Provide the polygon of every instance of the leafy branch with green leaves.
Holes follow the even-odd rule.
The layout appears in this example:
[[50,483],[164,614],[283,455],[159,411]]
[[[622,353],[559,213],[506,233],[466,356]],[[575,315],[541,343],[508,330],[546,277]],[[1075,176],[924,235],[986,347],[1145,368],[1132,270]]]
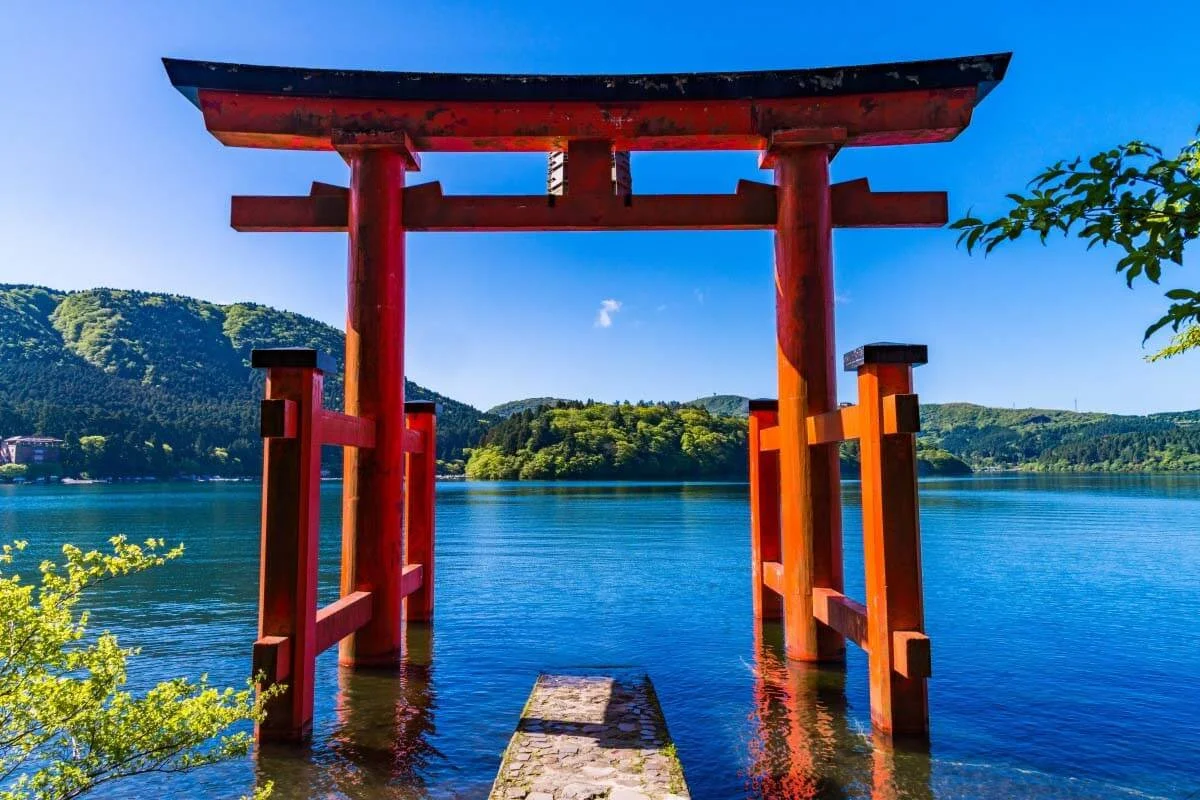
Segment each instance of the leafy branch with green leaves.
[[[139,650],[122,647],[110,632],[88,635],[88,612],[76,610],[84,590],[167,563],[183,554],[182,546],[167,549],[160,538],[136,545],[119,536],[110,540],[111,552],[86,551],[67,544],[62,550],[63,564],[43,560],[37,569],[41,579],[28,583],[14,570],[27,546],[22,541],[0,547],[0,800],[71,800],[110,782],[151,773],[180,773],[246,754],[252,741],[247,733],[228,731],[239,723],[261,720],[267,692],[256,698],[253,690],[211,687],[205,675],[195,682],[183,678],[164,681],[139,696],[123,688],[127,681],[128,661]],[[255,795],[262,798],[271,790],[266,786]]]
[[[1086,160],[1058,161],[1030,181],[1028,194],[1007,194],[1013,205],[1006,215],[988,221],[969,215],[950,225],[961,232],[958,240],[970,253],[981,247],[986,255],[1002,243],[1034,234],[1044,243],[1053,231],[1086,240],[1089,248],[1115,246],[1124,253],[1115,265],[1131,288],[1138,277],[1159,284],[1165,264],[1183,265],[1186,245],[1200,236],[1200,137],[1186,144],[1175,157],[1166,157],[1161,149],[1139,140],[1102,152]],[[1168,325],[1175,334],[1169,345],[1150,357],[1153,361],[1200,347],[1200,292],[1180,287],[1166,292],[1166,298],[1172,301],[1163,316],[1146,329],[1143,342]]]

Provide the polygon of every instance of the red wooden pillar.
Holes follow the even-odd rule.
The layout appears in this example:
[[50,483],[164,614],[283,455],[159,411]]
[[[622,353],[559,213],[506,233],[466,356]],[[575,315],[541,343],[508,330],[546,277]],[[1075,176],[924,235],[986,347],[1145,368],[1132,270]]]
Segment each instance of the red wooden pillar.
[[406,470],[408,484],[406,492],[407,520],[406,565],[420,565],[423,577],[420,588],[407,597],[406,618],[411,622],[432,620],[434,600],[434,551],[436,471],[436,404],[432,402],[408,402],[406,406],[409,429],[419,433],[421,444],[419,452],[408,452]]
[[843,590],[838,445],[808,446],[806,427],[808,416],[836,409],[830,185],[828,166],[830,147],[824,144],[788,147],[772,152],[778,195],[775,254],[781,486],[782,500],[782,551],[786,653],[789,658],[807,661],[838,660],[844,657],[844,639],[834,631],[817,623],[813,616],[812,588]]
[[871,344],[846,354],[845,369],[858,371],[864,553],[872,722],[878,733],[923,736],[928,734],[927,677],[930,673],[929,639],[924,635],[916,461],[914,432],[888,433],[897,430],[914,430],[917,425],[900,423],[896,418],[916,406],[915,402],[899,403],[898,398],[912,399],[912,365],[926,363],[926,347],[917,345]]
[[263,493],[258,640],[255,646],[254,672],[266,672],[268,686],[283,677],[287,690],[267,705],[267,716],[256,733],[261,741],[302,741],[312,733],[316,646],[317,576],[319,530],[320,440],[316,426],[322,402],[323,372],[336,369],[332,359],[307,349],[254,350],[252,366],[268,369],[262,419],[264,443]]
[[405,241],[402,219],[402,192],[406,169],[414,164],[412,153],[403,146],[353,146],[341,149],[350,164],[348,304],[345,397],[346,413],[375,420],[375,446],[371,449],[350,448],[345,451],[341,588],[343,596],[356,591],[371,591],[374,598],[371,622],[340,643],[340,663],[358,666],[395,666],[402,657],[402,608],[404,449],[404,335]]
[[779,460],[779,452],[762,449],[761,436],[763,430],[778,425],[778,403],[773,400],[751,400],[749,407],[749,475],[750,491],[752,592],[754,616],[757,622],[766,619],[778,619],[782,616],[783,606],[781,597],[765,585],[763,574],[763,562],[779,562],[781,558]]

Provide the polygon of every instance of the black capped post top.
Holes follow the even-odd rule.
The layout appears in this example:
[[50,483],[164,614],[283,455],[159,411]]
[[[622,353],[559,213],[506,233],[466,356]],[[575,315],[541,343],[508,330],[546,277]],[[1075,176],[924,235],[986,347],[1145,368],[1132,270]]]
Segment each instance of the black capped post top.
[[844,357],[844,371],[855,371],[866,365],[877,364],[904,364],[918,366],[928,362],[927,345],[877,342],[864,345],[846,353]]
[[748,399],[748,409],[750,412],[759,411],[778,411],[778,399],[760,398],[758,399]]
[[431,413],[437,415],[440,411],[439,404],[433,401],[406,401],[404,408],[405,414]]
[[308,368],[315,369],[327,374],[337,373],[337,365],[335,359],[312,348],[291,347],[293,348],[279,348],[253,349],[251,355],[251,366],[256,369],[283,368]]

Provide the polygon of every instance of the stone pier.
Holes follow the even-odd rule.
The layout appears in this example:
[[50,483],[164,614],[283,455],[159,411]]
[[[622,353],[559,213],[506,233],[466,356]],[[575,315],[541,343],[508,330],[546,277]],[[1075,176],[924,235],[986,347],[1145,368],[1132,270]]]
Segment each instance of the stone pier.
[[646,675],[590,676],[543,674],[538,678],[505,754],[489,800],[686,800],[689,796],[682,770],[651,683]]

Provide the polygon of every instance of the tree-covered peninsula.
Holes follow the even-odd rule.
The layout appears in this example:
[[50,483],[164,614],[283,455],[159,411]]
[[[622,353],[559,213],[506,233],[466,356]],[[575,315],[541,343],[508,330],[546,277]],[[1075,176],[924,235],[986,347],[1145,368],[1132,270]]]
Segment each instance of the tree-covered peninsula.
[[607,404],[568,402],[514,413],[487,431],[479,447],[473,448],[466,466],[466,476],[476,479],[743,479],[748,472],[745,418],[712,415],[705,409],[685,406],[674,408],[664,404]]

